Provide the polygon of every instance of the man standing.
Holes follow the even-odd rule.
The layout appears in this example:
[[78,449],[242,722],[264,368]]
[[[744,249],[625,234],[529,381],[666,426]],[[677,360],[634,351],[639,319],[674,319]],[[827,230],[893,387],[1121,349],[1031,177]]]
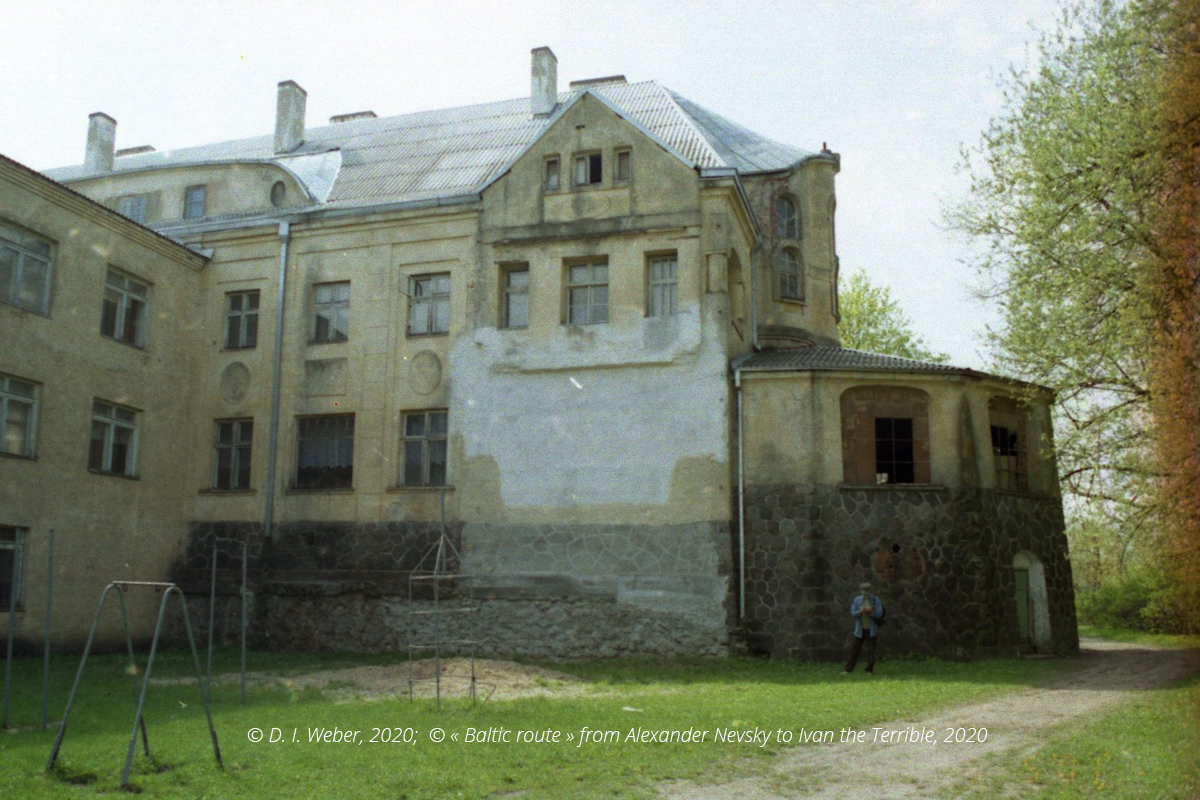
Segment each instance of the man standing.
[[853,599],[850,609],[850,614],[855,621],[854,640],[849,658],[842,674],[848,674],[853,671],[864,644],[867,649],[867,663],[865,674],[873,674],[874,668],[878,622],[884,615],[882,604],[878,597],[869,594],[870,584],[865,582],[860,585],[860,594]]

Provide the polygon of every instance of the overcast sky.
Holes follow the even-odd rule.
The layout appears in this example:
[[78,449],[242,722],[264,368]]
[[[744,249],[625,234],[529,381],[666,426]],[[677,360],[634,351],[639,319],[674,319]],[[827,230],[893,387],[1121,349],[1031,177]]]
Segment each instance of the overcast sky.
[[926,341],[964,366],[983,366],[978,335],[992,315],[969,295],[975,277],[961,262],[964,245],[939,227],[941,203],[962,193],[963,179],[954,175],[960,144],[974,142],[1001,102],[992,75],[1026,59],[1035,31],[1052,26],[1056,4],[1050,0],[940,0],[857,2],[595,2],[419,3],[402,0],[318,2],[159,2],[3,0],[5,43],[0,49],[0,152],[39,170],[82,162],[88,113],[102,110],[118,120],[117,148],[153,144],[158,150],[271,133],[277,81],[293,78],[308,91],[308,124],[323,124],[334,114],[370,109],[381,116],[523,96],[529,92],[529,49],[548,44],[559,58],[559,83],[611,74],[659,81],[695,102],[776,140],[818,151],[824,141],[843,158],[838,183],[837,243],[844,277],[861,267],[875,283],[889,285]]

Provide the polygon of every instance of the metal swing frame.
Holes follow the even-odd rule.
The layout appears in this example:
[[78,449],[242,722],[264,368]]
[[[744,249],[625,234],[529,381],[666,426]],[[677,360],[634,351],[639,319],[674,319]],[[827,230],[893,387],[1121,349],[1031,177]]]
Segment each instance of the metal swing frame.
[[204,677],[190,622],[185,595],[175,583],[136,581],[115,581],[108,584],[102,592],[86,645],[80,663],[46,767],[47,771],[53,770],[65,735],[70,712],[85,670],[86,663],[96,635],[104,607],[110,593],[117,590],[130,665],[131,682],[137,692],[136,670],[130,625],[124,595],[130,587],[153,588],[155,593],[163,592],[148,659],[138,697],[136,713],[121,780],[121,789],[127,789],[138,736],[140,730],[145,756],[150,757],[150,751],[143,712],[152,669],[169,599],[173,594],[178,598],[202,696],[209,731],[218,768],[224,769],[210,708],[210,688]]

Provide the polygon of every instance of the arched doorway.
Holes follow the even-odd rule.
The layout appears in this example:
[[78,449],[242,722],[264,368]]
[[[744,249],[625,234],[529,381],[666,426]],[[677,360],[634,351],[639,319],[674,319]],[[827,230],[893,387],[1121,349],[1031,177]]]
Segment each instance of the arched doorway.
[[1035,652],[1050,652],[1052,642],[1044,568],[1037,556],[1027,551],[1020,551],[1014,557],[1013,562],[1016,606],[1021,645]]

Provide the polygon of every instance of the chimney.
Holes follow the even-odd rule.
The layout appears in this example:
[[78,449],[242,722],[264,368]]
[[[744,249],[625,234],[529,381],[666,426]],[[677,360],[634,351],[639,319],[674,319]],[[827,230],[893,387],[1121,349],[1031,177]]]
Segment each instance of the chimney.
[[286,80],[278,84],[278,88],[274,144],[276,154],[291,152],[304,142],[304,123],[307,93],[294,81]]
[[115,134],[116,120],[101,112],[97,112],[89,115],[89,121],[84,166],[88,172],[111,172],[114,164]]
[[531,51],[532,58],[531,73],[531,104],[532,114],[536,117],[545,117],[553,112],[557,104],[557,59],[549,47],[539,47]]

